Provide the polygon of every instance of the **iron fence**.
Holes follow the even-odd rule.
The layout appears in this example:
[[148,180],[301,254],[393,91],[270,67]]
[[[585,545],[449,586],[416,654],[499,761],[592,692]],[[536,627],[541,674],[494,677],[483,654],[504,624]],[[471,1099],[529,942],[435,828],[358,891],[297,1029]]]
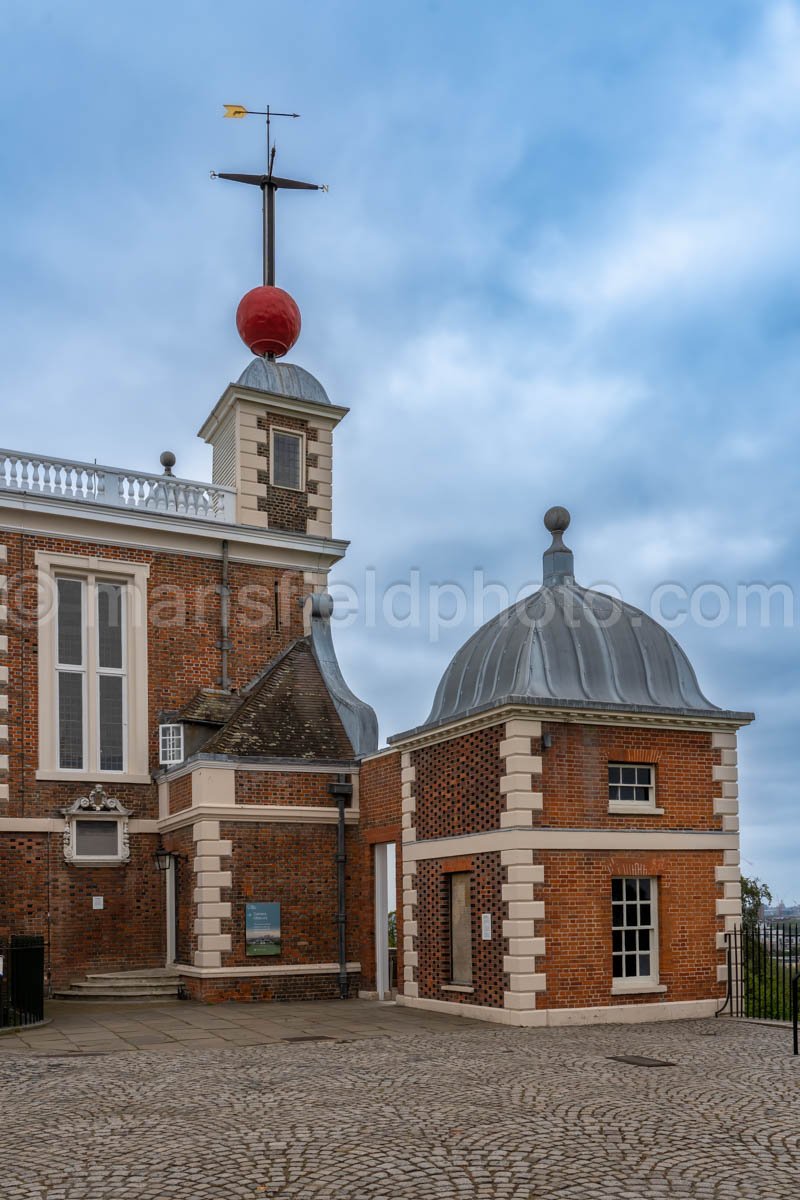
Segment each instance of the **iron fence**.
[[741,927],[727,933],[728,992],[722,1012],[729,1011],[734,1017],[792,1022],[794,1053],[798,1054],[798,981],[800,977],[800,923],[788,922],[776,924],[762,924]]
[[3,971],[0,975],[0,1027],[15,1027],[33,1024],[44,1020],[44,938],[40,936],[13,935],[8,944],[0,947],[3,960]]

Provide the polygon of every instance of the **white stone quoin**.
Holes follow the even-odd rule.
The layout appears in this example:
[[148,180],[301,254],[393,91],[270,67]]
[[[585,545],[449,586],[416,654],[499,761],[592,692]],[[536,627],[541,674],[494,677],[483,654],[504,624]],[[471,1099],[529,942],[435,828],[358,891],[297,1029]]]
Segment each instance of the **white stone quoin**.
[[[503,925],[502,935],[508,939],[508,952],[504,957],[504,972],[508,977],[508,986],[504,993],[504,1009],[515,1011],[535,1010],[537,993],[544,992],[546,985],[546,975],[537,969],[536,960],[545,954],[545,939],[535,935],[535,921],[544,919],[544,902],[535,898],[535,887],[544,883],[544,867],[533,863],[533,849],[501,849],[500,856],[505,878],[502,888],[502,900],[508,904],[508,916]],[[532,753],[532,740],[541,738],[541,722],[517,718],[506,722],[499,752],[505,766],[499,787],[504,798],[504,809],[501,814],[501,829],[532,828],[534,812],[542,810],[543,800],[540,785],[542,765],[541,757]]]
[[194,954],[194,965],[198,967],[222,967],[221,954],[231,950],[231,935],[220,932],[222,919],[231,917],[231,903],[221,901],[221,889],[232,885],[232,871],[223,869],[223,858],[229,859],[232,849],[231,841],[220,838],[220,821],[203,820],[196,823],[193,828],[195,887],[193,899],[197,907],[197,916],[194,922],[194,932],[197,937],[197,948]]
[[[720,752],[721,763],[713,765],[713,777],[715,785],[713,808],[715,815],[721,816],[723,829],[727,833],[736,835],[738,841],[739,825],[737,737],[734,732],[713,732],[712,737],[712,749]],[[723,866],[715,868],[716,882],[722,886],[722,895],[716,899],[716,914],[724,923],[724,930],[717,933],[717,948],[725,951],[727,947],[726,935],[740,927],[742,918],[740,853],[738,849],[723,851]],[[728,982],[727,962],[717,966],[717,981]]]
[[[403,958],[404,966],[403,993],[410,997],[418,997],[417,969],[418,965],[417,940],[417,892],[416,888],[417,872],[416,860],[404,858],[403,891]],[[416,831],[414,824],[416,809],[415,787],[416,771],[409,752],[402,752],[401,757],[401,789],[402,839],[404,849],[416,841]]]

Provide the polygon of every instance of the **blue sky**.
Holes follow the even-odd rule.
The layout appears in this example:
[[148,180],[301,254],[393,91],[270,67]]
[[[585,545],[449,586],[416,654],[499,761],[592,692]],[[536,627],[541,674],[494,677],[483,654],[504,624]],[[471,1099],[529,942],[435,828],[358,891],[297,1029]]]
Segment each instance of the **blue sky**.
[[[237,299],[259,280],[258,210],[250,190],[208,180],[209,170],[254,170],[260,164],[261,132],[253,123],[220,120],[223,101],[294,109],[304,117],[277,132],[281,171],[330,184],[330,194],[291,196],[280,211],[278,278],[302,307],[305,329],[291,357],[318,375],[335,401],[352,406],[336,446],[335,531],[353,542],[337,577],[362,593],[370,570],[378,593],[418,571],[421,585],[455,583],[471,597],[476,569],[516,594],[540,577],[544,509],[556,502],[570,507],[578,579],[612,584],[631,602],[649,609],[655,587],[673,581],[704,603],[675,631],[712,702],[759,714],[740,739],[744,868],[769,881],[777,897],[800,901],[795,749],[798,739],[798,385],[800,377],[800,6],[793,3],[683,2],[411,3],[399,7],[360,3],[111,5],[8,0],[0,11],[3,173],[0,195],[0,349],[4,370],[5,445],[152,470],[169,445],[184,476],[208,477],[210,456],[194,434],[225,385],[248,361],[233,324]],[[437,630],[358,619],[336,637],[351,684],[377,707],[384,736],[425,719],[441,670],[475,624],[472,606],[462,620]],[[737,586],[786,584],[791,610],[768,623],[736,619]],[[712,621],[720,595],[733,597],[731,617]]]

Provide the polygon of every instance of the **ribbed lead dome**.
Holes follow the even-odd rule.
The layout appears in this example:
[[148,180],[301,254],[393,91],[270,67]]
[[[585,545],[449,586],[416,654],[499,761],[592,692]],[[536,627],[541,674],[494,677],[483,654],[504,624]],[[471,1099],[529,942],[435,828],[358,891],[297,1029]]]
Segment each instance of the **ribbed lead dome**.
[[441,679],[426,725],[440,723],[479,710],[512,702],[625,710],[635,709],[660,710],[689,715],[723,715],[701,692],[693,669],[685,653],[669,633],[645,613],[608,595],[582,588],[575,583],[572,554],[561,538],[569,523],[569,513],[561,507],[547,512],[544,520],[554,539],[544,556],[544,585],[534,594],[512,606],[479,629],[456,654]]
[[237,380],[240,385],[277,395],[329,405],[331,401],[322,385],[310,372],[295,364],[280,362],[257,356],[248,365]]

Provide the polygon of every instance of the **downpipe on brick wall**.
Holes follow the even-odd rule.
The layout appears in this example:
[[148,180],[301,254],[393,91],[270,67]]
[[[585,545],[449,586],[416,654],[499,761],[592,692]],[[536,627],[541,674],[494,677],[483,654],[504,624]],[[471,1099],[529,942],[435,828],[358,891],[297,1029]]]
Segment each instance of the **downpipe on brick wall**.
[[227,539],[222,540],[221,581],[216,590],[220,597],[220,638],[217,645],[221,653],[221,673],[218,685],[224,690],[230,690],[229,656],[232,646],[229,635],[230,588],[229,583],[229,544]]
[[352,800],[353,786],[345,775],[339,775],[336,781],[328,785],[329,794],[335,798],[338,809],[337,838],[337,852],[335,858],[337,866],[337,918],[339,977],[340,998],[348,999],[348,985],[346,951],[346,901],[345,888],[346,884],[345,813],[346,806]]

